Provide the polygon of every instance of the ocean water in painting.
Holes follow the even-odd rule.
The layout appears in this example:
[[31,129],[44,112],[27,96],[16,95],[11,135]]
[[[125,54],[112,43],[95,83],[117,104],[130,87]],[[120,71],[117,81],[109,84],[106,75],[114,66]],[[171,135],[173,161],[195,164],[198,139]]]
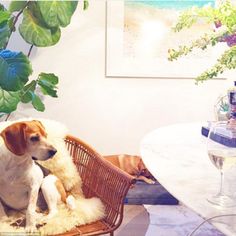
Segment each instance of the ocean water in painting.
[[155,8],[164,9],[169,9],[182,10],[190,8],[194,6],[198,7],[202,7],[206,5],[216,6],[215,5],[215,0],[174,0],[170,1],[160,0],[153,1],[143,0],[137,0],[133,1],[129,0],[125,0],[125,4],[130,5],[145,5],[150,6]]

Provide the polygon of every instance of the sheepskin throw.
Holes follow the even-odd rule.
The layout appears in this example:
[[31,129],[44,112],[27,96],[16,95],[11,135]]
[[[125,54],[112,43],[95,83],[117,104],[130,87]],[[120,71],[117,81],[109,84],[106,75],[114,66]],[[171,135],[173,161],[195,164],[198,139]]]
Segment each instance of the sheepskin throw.
[[[58,212],[54,217],[47,220],[47,222],[37,229],[41,235],[52,235],[66,232],[76,226],[93,222],[103,218],[105,215],[104,207],[100,199],[94,197],[94,198],[87,199],[83,196],[82,187],[81,189],[82,182],[77,170],[67,149],[65,144],[64,139],[68,132],[67,128],[62,124],[55,121],[44,119],[35,119],[41,121],[47,132],[49,142],[57,149],[57,153],[52,159],[45,161],[41,161],[39,164],[48,169],[61,180],[67,192],[74,196],[76,201],[76,208],[73,210],[68,209],[68,207],[62,203],[58,206]],[[25,218],[24,213],[10,210],[12,211],[7,212],[8,217],[1,220],[0,225],[0,232],[19,232],[22,236],[27,234],[23,227],[15,226]],[[2,122],[0,125],[0,131],[13,123],[13,122]],[[14,122],[25,121],[34,119],[21,119]],[[3,140],[0,140],[0,146],[3,145]],[[41,213],[46,217],[46,212]]]

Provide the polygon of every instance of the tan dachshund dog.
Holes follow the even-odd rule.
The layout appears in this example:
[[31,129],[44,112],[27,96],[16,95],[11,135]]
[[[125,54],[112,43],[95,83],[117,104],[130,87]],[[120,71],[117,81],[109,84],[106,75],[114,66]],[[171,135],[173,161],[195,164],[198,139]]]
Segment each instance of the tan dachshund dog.
[[148,170],[142,160],[140,156],[136,156],[124,154],[120,155],[116,155],[104,156],[105,160],[109,161],[111,163],[129,174],[133,176],[138,180],[141,180],[149,184],[153,184],[155,183],[154,179],[155,179],[152,175]]
[[47,160],[53,157],[57,151],[47,140],[47,134],[41,122],[34,120],[13,123],[4,129],[0,134],[0,214],[0,218],[6,216],[5,209],[9,207],[16,210],[26,210],[26,230],[30,232],[34,231],[37,223],[38,215],[36,212],[36,207],[39,194],[39,189],[41,188],[43,196],[46,201],[49,211],[48,217],[52,217],[57,211],[57,203],[61,201],[67,202],[73,209],[72,196],[66,198],[66,194],[62,184],[57,177],[51,174],[45,177],[44,176],[41,168],[36,164],[34,160]]

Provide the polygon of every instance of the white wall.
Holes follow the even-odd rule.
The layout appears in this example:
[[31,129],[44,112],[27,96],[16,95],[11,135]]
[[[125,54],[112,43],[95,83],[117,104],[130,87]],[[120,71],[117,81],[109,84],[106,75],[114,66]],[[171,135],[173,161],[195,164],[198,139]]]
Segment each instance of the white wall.
[[[45,113],[39,113],[25,107],[20,110],[26,115],[51,118],[63,122],[68,126],[70,133],[83,139],[103,154],[122,153],[139,153],[139,144],[143,136],[148,132],[158,127],[172,123],[202,121],[213,119],[213,105],[218,95],[222,93],[232,84],[232,80],[236,77],[235,71],[229,81],[212,81],[196,86],[194,80],[166,79],[111,79],[105,78],[105,1],[90,1],[90,6],[87,11],[77,10],[71,25],[63,31],[61,40],[55,47],[37,49],[37,53],[33,52],[33,67],[35,75],[42,71],[56,73],[60,78],[59,99],[45,98],[46,108]],[[10,44],[15,47],[19,45],[19,41],[13,40]]]

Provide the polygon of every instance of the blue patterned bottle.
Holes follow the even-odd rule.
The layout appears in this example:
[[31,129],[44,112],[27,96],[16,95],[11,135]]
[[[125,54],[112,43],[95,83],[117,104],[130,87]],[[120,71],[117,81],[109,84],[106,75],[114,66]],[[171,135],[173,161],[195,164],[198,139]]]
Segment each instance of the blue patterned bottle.
[[234,81],[234,87],[228,91],[228,95],[229,107],[229,117],[231,121],[231,119],[235,120],[236,123],[236,81]]

